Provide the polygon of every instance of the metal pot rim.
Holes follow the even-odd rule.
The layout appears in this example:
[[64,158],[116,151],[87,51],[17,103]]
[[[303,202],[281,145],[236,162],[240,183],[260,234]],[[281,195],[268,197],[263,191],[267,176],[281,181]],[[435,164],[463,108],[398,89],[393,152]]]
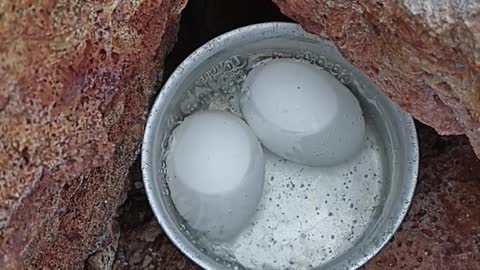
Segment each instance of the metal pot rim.
[[[179,250],[198,265],[205,269],[223,269],[212,258],[199,251],[183,234],[173,221],[167,210],[166,206],[156,188],[157,183],[152,175],[155,171],[152,161],[152,153],[159,121],[163,116],[170,101],[186,76],[203,62],[218,52],[247,38],[258,40],[280,36],[287,33],[291,35],[302,37],[311,37],[313,36],[303,31],[299,25],[294,23],[271,22],[247,26],[223,34],[211,40],[196,50],[181,63],[166,82],[155,101],[148,117],[141,152],[141,168],[148,200],[156,218],[166,235],[176,246]],[[378,253],[387,243],[400,226],[409,209],[415,189],[418,173],[418,162],[419,151],[416,130],[413,120],[410,115],[396,108],[394,114],[398,121],[402,123],[407,142],[410,144],[411,150],[407,153],[407,157],[410,161],[407,166],[408,174],[407,190],[403,194],[404,204],[392,224],[392,231],[388,232],[388,236],[383,238],[376,243],[372,243],[372,247],[364,251],[364,256],[356,261],[350,263],[349,269],[356,269],[364,264]]]

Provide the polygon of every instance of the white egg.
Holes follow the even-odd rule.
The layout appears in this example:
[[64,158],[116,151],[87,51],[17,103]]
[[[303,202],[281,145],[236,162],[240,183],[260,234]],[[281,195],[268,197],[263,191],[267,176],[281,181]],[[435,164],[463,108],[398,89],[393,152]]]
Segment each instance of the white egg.
[[173,202],[180,215],[185,219],[192,228],[205,233],[213,239],[224,240],[234,237],[246,226],[253,216],[263,191],[265,166],[263,150],[257,138],[243,120],[230,113],[217,111],[201,111],[188,116],[172,133],[171,145],[167,155],[168,182]]
[[351,91],[330,74],[312,65],[289,59],[271,60],[262,66],[254,68],[249,74],[243,85],[245,95],[241,101],[241,108],[243,116],[265,147],[282,157],[301,164],[313,166],[323,166],[334,165],[347,160],[358,152],[364,140],[365,134],[365,121],[358,101]]

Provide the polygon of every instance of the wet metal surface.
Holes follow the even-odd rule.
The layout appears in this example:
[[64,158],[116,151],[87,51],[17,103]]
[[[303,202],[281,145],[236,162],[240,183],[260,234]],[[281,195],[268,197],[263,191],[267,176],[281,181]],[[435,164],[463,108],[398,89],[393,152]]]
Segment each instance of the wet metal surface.
[[[214,65],[229,55],[247,53],[249,51],[295,49],[302,52],[301,58],[328,70],[346,84],[356,84],[357,93],[366,114],[373,112],[371,116],[374,133],[379,136],[384,157],[371,155],[360,159],[370,162],[381,160],[378,172],[372,164],[364,166],[374,170],[363,174],[375,184],[375,173],[379,179],[378,185],[369,186],[372,190],[367,192],[359,179],[352,184],[348,198],[354,206],[360,202],[370,202],[366,209],[374,209],[372,216],[357,216],[348,214],[349,206],[340,212],[334,221],[320,231],[313,230],[313,235],[309,235],[312,245],[307,245],[313,252],[317,252],[322,235],[333,241],[337,235],[343,239],[348,239],[351,232],[351,224],[356,220],[361,233],[355,233],[349,245],[331,246],[332,252],[325,250],[327,257],[320,256],[320,262],[293,262],[289,269],[355,269],[374,256],[393,234],[400,224],[408,209],[416,182],[418,159],[417,139],[412,119],[384,97],[378,89],[364,75],[344,61],[335,48],[316,37],[305,33],[295,24],[272,23],[251,26],[234,31],[213,40],[198,50],[182,63],[170,78],[154,104],[146,129],[142,152],[142,166],[146,191],[155,214],[169,238],[191,259],[206,269],[214,269],[243,268],[239,258],[218,260],[218,257],[207,254],[206,249],[187,233],[169,198],[168,188],[162,176],[163,167],[161,158],[169,132],[182,110],[181,102],[188,96],[188,84],[197,79],[193,74],[197,74],[202,67]],[[308,211],[309,216],[302,216],[303,220],[323,220],[313,211]],[[348,182],[348,170],[337,170],[335,177],[342,176]],[[320,185],[311,196],[320,196],[320,189],[329,189],[328,185]],[[350,226],[341,227],[342,215],[354,218],[343,218]],[[328,183],[327,177],[321,176],[317,183]],[[307,179],[302,176],[296,180],[300,184]],[[330,193],[342,200],[342,193]],[[300,239],[307,239],[307,233],[300,233]],[[268,208],[267,215],[273,215],[273,208]],[[318,176],[325,172],[311,172]],[[309,172],[303,170],[304,175],[308,178]],[[334,213],[328,211],[327,218]],[[333,244],[342,243],[337,239]],[[321,263],[321,258],[325,258],[325,263]],[[328,57],[327,62],[322,56]]]

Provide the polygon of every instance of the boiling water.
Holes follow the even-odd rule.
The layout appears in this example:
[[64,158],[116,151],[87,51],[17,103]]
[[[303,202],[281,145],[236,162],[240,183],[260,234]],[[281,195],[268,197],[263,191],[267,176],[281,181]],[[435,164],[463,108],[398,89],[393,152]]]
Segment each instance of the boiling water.
[[[188,229],[188,224],[182,224],[181,228],[198,248],[221,263],[234,269],[308,269],[320,267],[338,259],[367,233],[369,226],[378,214],[385,197],[385,191],[388,187],[385,145],[378,129],[377,112],[374,106],[366,106],[370,101],[362,96],[361,86],[349,72],[326,58],[306,51],[278,51],[272,52],[259,51],[247,56],[237,55],[228,59],[211,60],[212,66],[198,76],[197,80],[188,85],[189,89],[181,102],[176,114],[171,116],[170,129],[179,124],[185,116],[199,110],[219,110],[231,112],[241,117],[239,102],[243,95],[241,86],[248,73],[255,67],[276,58],[292,58],[309,63],[320,69],[325,69],[350,88],[359,100],[364,112],[367,128],[367,137],[363,148],[351,161],[334,167],[318,168],[299,165],[281,158],[265,150],[266,165],[265,186],[262,198],[254,218],[238,237],[228,242],[217,243],[200,234]],[[161,166],[162,179],[166,179],[166,167]],[[164,145],[164,156],[169,144],[167,139]],[[164,186],[167,196],[168,187]]]

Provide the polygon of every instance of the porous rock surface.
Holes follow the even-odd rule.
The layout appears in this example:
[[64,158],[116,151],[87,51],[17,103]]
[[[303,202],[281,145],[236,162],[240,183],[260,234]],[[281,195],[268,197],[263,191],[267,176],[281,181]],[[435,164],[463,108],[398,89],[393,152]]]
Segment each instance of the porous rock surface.
[[388,96],[419,120],[433,127],[441,134],[467,134],[479,158],[480,155],[480,0],[462,0],[458,1],[442,0],[374,0],[370,1],[358,0],[272,0],[279,6],[283,13],[300,23],[306,30],[333,41],[346,58],[372,78]]
[[1,1],[0,7],[0,269],[83,269],[86,258],[95,251],[101,242],[115,226],[112,219],[119,204],[123,203],[128,185],[126,175],[137,154],[149,104],[166,54],[175,40],[179,15],[185,4],[186,0],[88,1]]
[[417,126],[419,131],[420,153],[420,168],[418,184],[411,208],[399,231],[387,246],[363,268],[367,270],[402,269],[449,270],[455,269],[470,270],[477,270],[480,260],[480,206],[480,161],[475,156],[466,138],[454,136],[439,137],[432,129],[422,126]]

